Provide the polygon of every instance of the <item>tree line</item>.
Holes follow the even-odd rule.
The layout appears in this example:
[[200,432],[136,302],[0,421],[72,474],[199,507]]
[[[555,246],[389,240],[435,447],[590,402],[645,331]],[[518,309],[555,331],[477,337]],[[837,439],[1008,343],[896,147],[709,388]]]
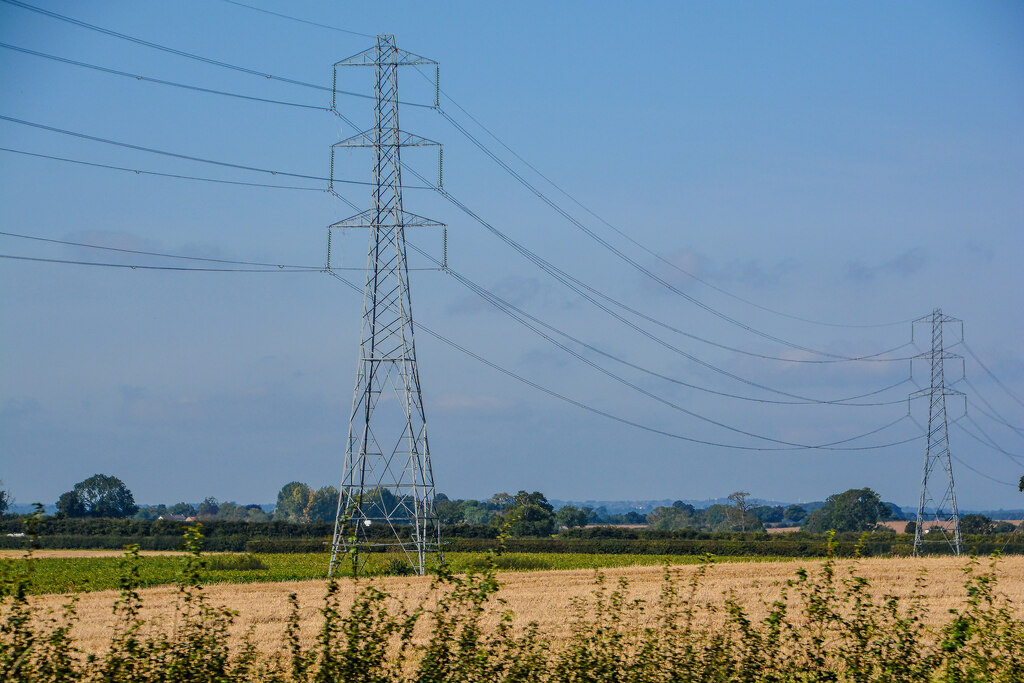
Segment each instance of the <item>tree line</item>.
[[[567,505],[556,510],[541,491],[499,492],[486,499],[452,499],[440,492],[435,499],[435,513],[442,526],[483,527],[502,530],[514,537],[548,537],[560,529],[605,525],[645,526],[654,531],[690,530],[707,533],[732,532],[764,532],[766,526],[797,526],[809,533],[885,530],[881,522],[903,519],[898,510],[886,503],[870,488],[852,489],[830,496],[820,507],[809,512],[802,505],[762,505],[745,490],[731,493],[726,504],[714,504],[702,509],[678,500],[670,505],[658,507],[645,515],[635,511],[611,515],[604,506],[596,508]],[[266,522],[274,521],[296,524],[331,523],[338,510],[339,490],[331,485],[314,489],[303,482],[291,481],[280,488],[274,509],[269,513],[257,504],[241,505],[208,497],[198,504],[181,502],[171,505],[138,506],[130,489],[116,476],[97,474],[78,483],[58,498],[57,519],[96,518],[187,521]],[[1013,524],[995,521],[979,513],[961,516],[961,533],[975,535],[1007,533],[1017,529]],[[375,505],[382,509],[394,507],[394,493],[377,488],[367,494],[364,506],[372,512]],[[0,487],[0,516],[7,510],[11,495]],[[915,521],[908,521],[903,532],[914,533]]]

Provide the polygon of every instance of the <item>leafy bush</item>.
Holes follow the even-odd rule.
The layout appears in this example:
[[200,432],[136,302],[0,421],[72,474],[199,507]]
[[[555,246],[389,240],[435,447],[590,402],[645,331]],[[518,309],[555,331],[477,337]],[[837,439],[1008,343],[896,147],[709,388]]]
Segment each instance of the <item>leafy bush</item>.
[[[151,628],[142,620],[138,547],[130,547],[121,565],[121,595],[112,608],[118,620],[107,652],[84,658],[69,636],[76,617],[74,597],[58,615],[35,613],[27,600],[35,560],[5,562],[0,568],[0,679],[15,681],[97,681],[112,682],[263,681],[316,683],[339,680],[420,683],[477,681],[571,683],[702,681],[1024,681],[1024,621],[1015,617],[1010,602],[997,594],[997,556],[986,570],[973,558],[964,565],[966,599],[937,631],[924,626],[923,574],[909,598],[876,593],[854,566],[846,573],[836,567],[831,536],[818,571],[801,570],[781,586],[764,619],[755,622],[732,596],[726,595],[724,627],[709,618],[717,608],[697,598],[713,569],[709,558],[687,579],[666,566],[661,595],[653,602],[631,599],[625,578],[610,587],[598,572],[591,596],[573,601],[572,633],[566,643],[549,642],[534,623],[514,628],[514,616],[496,596],[499,588],[495,570],[504,555],[492,557],[480,571],[460,576],[442,568],[432,582],[433,596],[420,605],[403,605],[375,586],[356,583],[357,595],[346,612],[341,609],[338,582],[328,581],[318,634],[312,647],[302,645],[298,599],[292,594],[286,632],[278,656],[260,656],[248,635],[234,649],[228,645],[228,630],[238,615],[208,602],[199,580],[209,563],[200,553],[202,535],[198,526],[185,529],[186,554],[181,561],[171,629]],[[422,621],[429,625],[430,635],[422,644],[413,641],[413,632]],[[496,615],[497,627],[485,627]]]
[[255,556],[247,553],[242,555],[234,554],[217,555],[207,558],[206,568],[213,571],[240,571],[265,570],[269,567]]

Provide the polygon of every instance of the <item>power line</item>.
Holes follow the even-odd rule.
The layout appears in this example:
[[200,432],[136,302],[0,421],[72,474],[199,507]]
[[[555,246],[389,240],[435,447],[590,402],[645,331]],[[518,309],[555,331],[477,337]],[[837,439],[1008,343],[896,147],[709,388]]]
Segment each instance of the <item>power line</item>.
[[[897,321],[877,324],[845,324],[819,321],[785,313],[759,304],[734,294],[684,269],[677,264],[662,256],[610,222],[585,205],[514,150],[443,89],[439,88],[440,92],[458,109],[507,151],[546,182],[583,210],[628,241],[671,268],[716,291],[755,308],[783,317],[821,326],[849,328],[871,328],[886,327],[907,324],[910,320]],[[418,72],[425,78],[430,79],[417,68]]]
[[129,168],[43,154],[8,148],[0,147],[0,151],[56,161],[112,170],[116,170],[135,174],[214,183],[264,188],[326,192],[323,188],[282,185],[237,181],[159,172]]
[[[982,472],[964,460],[951,453],[950,457],[971,471],[978,475],[995,483],[1010,486],[1015,486],[1015,484],[1001,480],[1000,480]],[[924,433],[927,429],[915,418],[911,417],[912,422]],[[955,420],[953,424],[959,424]]]
[[224,91],[150,77],[69,59],[0,42],[0,47],[43,58],[80,67],[147,82],[211,94],[214,94],[265,103],[275,104],[322,111],[330,111],[330,107],[321,106],[264,98]]
[[[312,180],[331,181],[326,177],[280,171],[208,159],[121,142],[49,126],[4,115],[0,115],[1,120],[61,134],[119,147],[196,162],[266,174]],[[367,181],[360,181],[334,178],[334,182],[355,185],[368,186],[374,184]],[[429,187],[409,186],[409,189],[434,189]],[[11,2],[15,0],[0,0],[0,2]]]
[[993,413],[988,413],[979,407],[973,401],[969,399],[971,404],[983,414],[995,421],[1009,428],[1019,435],[1024,437],[1024,429],[1023,429],[1012,424],[1002,416],[965,376],[962,380],[985,405]]
[[123,264],[72,260],[56,259],[0,254],[0,258],[25,261],[49,263],[127,269],[138,270],[216,272],[279,273],[304,273],[319,272],[323,269],[278,267],[276,268],[212,268],[173,266],[161,266],[137,264]]
[[[438,107],[440,113],[487,154],[554,209],[576,225],[587,234],[638,270],[699,307],[750,332],[794,348],[819,355],[847,360],[845,357],[804,347],[758,330],[720,312],[688,295],[661,278],[602,239],[562,209],[509,167],[445,112]],[[266,73],[151,42],[75,19],[16,0],[0,0],[9,4],[82,27],[165,52],[253,75],[321,90],[330,90],[342,94],[366,98],[371,97],[361,93],[349,92]],[[238,3],[234,4],[305,23],[318,24]],[[327,26],[321,26],[359,35],[367,35]],[[415,103],[404,103],[408,105],[426,107],[431,106]]]
[[971,356],[994,382],[1011,398],[1024,408],[1024,402],[1009,389],[995,374],[991,372],[988,368],[965,342],[963,342],[965,348]]
[[[592,292],[598,297],[612,301],[628,310],[633,310],[574,278],[503,233],[444,190],[439,190],[443,196],[461,210],[508,244],[515,250],[567,287],[603,311],[657,344],[714,372],[748,385],[791,398],[809,400],[805,397],[776,389],[766,385],[749,380],[701,359],[660,338],[606,306],[588,292]],[[680,331],[681,334],[705,341],[688,333]],[[420,175],[413,170],[409,169],[413,174],[422,179]]]
[[970,414],[966,414],[966,418],[982,436],[980,438],[958,422],[956,423],[959,428],[980,443],[1005,456],[1017,465],[1024,463],[1024,456],[1013,453],[1002,448],[995,441],[973,418]]
[[316,22],[307,20],[284,14],[264,9],[233,0],[223,0],[224,2],[241,7],[293,21],[335,31],[356,36],[364,37],[372,39],[376,36]]
[[[533,381],[486,358],[464,347],[442,334],[426,326],[421,322],[417,322],[417,328],[451,347],[489,367],[536,390],[586,411],[603,417],[644,431],[687,442],[736,450],[764,452],[802,450],[808,449],[840,451],[855,451],[874,450],[906,444],[923,438],[921,435],[890,443],[858,447],[848,447],[808,446],[801,448],[779,447],[745,446],[716,442],[694,438],[649,426],[608,412],[579,401]],[[329,269],[327,273],[357,293],[362,293],[362,289]],[[873,431],[872,433],[886,429],[907,418],[905,415],[898,420]]]
[[84,28],[157,50],[220,67],[264,78],[325,91],[331,91],[328,87],[284,77],[279,76],[240,66],[162,45],[98,26],[16,0],[0,0],[2,2]]
[[995,478],[979,470],[968,463],[968,462],[955,455],[950,456],[959,463],[976,474],[995,483],[1015,488],[1016,484]]
[[[342,90],[282,76],[272,74],[214,59],[193,53],[163,45],[82,21],[77,19],[16,0],[0,0],[2,2],[90,30],[150,48],[207,64],[267,79],[328,92],[333,91],[338,94],[365,99],[373,99],[373,96],[362,93]],[[410,102],[400,102],[404,105],[425,108],[433,108],[433,105]]]
[[807,347],[760,330],[738,320],[704,303],[675,286],[604,239],[562,208],[512,168],[442,109],[438,108],[438,112],[454,127],[490,158],[520,183],[556,212],[601,246],[645,276],[657,283],[666,289],[707,312],[748,332],[791,348],[826,357],[851,360],[847,357]]
[[[861,358],[852,358],[804,347],[760,331],[721,313],[684,293],[654,274],[602,239],[584,226],[578,221],[551,201],[488,150],[473,136],[456,122],[445,112],[438,110],[458,129],[497,162],[539,196],[553,208],[564,216],[593,238],[635,267],[693,303],[718,316],[751,332],[794,348],[819,355],[823,355],[840,361],[859,360],[867,360],[892,351],[889,350]],[[254,75],[258,75],[268,78],[274,78],[303,85],[313,85],[289,79],[284,79],[250,69],[214,60],[128,36],[76,20],[14,0],[1,0],[4,2],[35,11],[78,25],[155,48],[220,66],[237,70]],[[90,139],[147,151],[164,154],[206,163],[212,163],[250,170],[269,172],[264,169],[256,169],[244,166],[211,161],[124,144],[60,130],[5,117],[8,120],[44,128],[56,132],[60,132]],[[766,356],[762,354],[748,354],[753,356],[788,362],[812,362],[806,359],[790,359]],[[311,179],[324,179],[313,176],[308,176],[275,172],[275,174],[287,175]],[[339,182],[348,182],[356,184],[370,184],[356,181],[349,181],[339,180]],[[747,353],[742,350],[726,347],[730,350],[742,353]],[[131,76],[123,72],[110,71],[114,73]],[[231,94],[220,91],[206,91],[211,92],[220,92],[220,94]],[[346,94],[356,94],[342,91],[334,91]],[[878,359],[888,361],[897,359]]]
[[[563,348],[558,344],[523,320],[524,318],[588,350],[621,364],[649,375],[681,386],[724,397],[765,404],[792,405],[828,405],[866,407],[871,407],[901,404],[907,399],[902,398],[893,401],[862,403],[850,403],[856,400],[888,391],[910,381],[909,377],[881,389],[856,396],[832,400],[822,400],[810,398],[797,401],[783,401],[745,396],[723,392],[686,382],[677,378],[662,374],[634,363],[596,347],[572,335],[537,318],[449,267],[445,271],[462,285],[479,296],[505,314],[545,339]],[[409,247],[437,265],[441,265],[438,260],[411,243]]]
[[[726,350],[762,359],[790,363],[813,364],[823,364],[860,361],[869,362],[888,362],[908,360],[912,357],[888,358],[879,357],[908,346],[909,342],[877,353],[856,357],[842,356],[838,354],[827,354],[833,357],[829,359],[794,359],[752,352],[716,342],[693,334],[644,313],[606,294],[570,275],[512,238],[485,220],[446,190],[435,186],[433,188],[446,199],[547,274],[614,317],[639,331],[637,327],[595,300],[586,291],[616,307],[651,323],[685,337]],[[407,167],[410,172],[425,184],[431,185],[423,176],[413,169]],[[652,336],[648,332],[642,331],[646,336]],[[662,343],[660,339],[651,337]]]
[[[613,380],[667,407],[699,420],[729,431],[749,437],[796,448],[813,448],[813,446],[777,439],[738,428],[688,409],[676,403],[658,395],[610,371],[567,346],[520,319],[520,323],[529,327],[537,334],[583,363]],[[903,418],[882,428],[890,427]],[[847,440],[852,440],[866,435],[861,435]],[[834,443],[842,443],[846,440]]]
[[48,243],[139,255],[233,265],[257,266],[261,267],[319,271],[323,270],[323,266],[307,266],[221,259],[174,254],[121,248],[40,237],[8,232],[0,230],[0,236],[4,236]]

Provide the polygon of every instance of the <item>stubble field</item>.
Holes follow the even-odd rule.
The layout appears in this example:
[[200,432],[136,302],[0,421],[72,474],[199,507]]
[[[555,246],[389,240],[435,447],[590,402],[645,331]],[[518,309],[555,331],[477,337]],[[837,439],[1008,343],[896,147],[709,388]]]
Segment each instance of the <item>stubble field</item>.
[[[247,630],[260,651],[269,654],[280,652],[290,610],[288,595],[294,593],[298,599],[302,643],[311,646],[322,623],[321,611],[326,588],[323,580],[308,580],[208,585],[202,590],[213,604],[222,605],[238,613],[230,633],[236,643]],[[500,605],[493,598],[483,625],[490,630],[498,627],[501,610],[512,610],[516,627],[537,621],[540,632],[557,644],[570,637],[573,618],[573,599],[590,597],[595,588],[595,569],[576,569],[566,571],[498,572]],[[907,599],[923,576],[923,587],[917,588],[927,603],[926,625],[937,627],[950,621],[949,609],[962,609],[967,596],[964,586],[966,558],[939,557],[935,558],[872,558],[835,561],[837,581],[849,576],[852,570],[868,581],[868,592],[880,600],[887,594]],[[749,617],[757,621],[768,615],[768,604],[779,598],[781,588],[802,568],[813,574],[821,565],[820,559],[818,560],[724,563],[712,565],[693,595],[697,603],[717,606],[718,610],[701,610],[700,617],[706,624],[725,623],[724,606],[728,596],[744,607]],[[87,652],[102,652],[108,645],[116,623],[111,608],[119,593],[109,590],[82,594],[76,607],[79,619],[70,632],[76,646]],[[435,606],[440,593],[431,587],[431,577],[383,577],[356,582],[348,578],[340,581],[341,608],[344,613],[361,587],[371,584],[389,594],[392,609]],[[664,586],[665,566],[633,566],[603,569],[606,585],[613,585],[621,578],[628,581],[628,600],[640,599],[649,607],[656,603]],[[142,589],[144,627],[155,631],[171,629],[177,593],[173,585]],[[998,560],[998,593],[1009,598],[1014,617],[1024,618],[1024,557],[1014,556]],[[69,599],[68,595],[44,594],[30,599],[35,606],[57,609]],[[691,564],[669,568],[682,589],[699,568]],[[654,621],[653,608],[636,613],[637,629]],[[417,640],[429,637],[427,620],[421,620]],[[986,568],[988,560],[982,560],[980,569]]]

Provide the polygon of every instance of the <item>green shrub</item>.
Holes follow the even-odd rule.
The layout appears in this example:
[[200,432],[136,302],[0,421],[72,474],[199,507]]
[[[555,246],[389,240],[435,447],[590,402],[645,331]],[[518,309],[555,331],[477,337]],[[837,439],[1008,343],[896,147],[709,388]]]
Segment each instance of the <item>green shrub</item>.
[[257,557],[251,554],[247,553],[245,554],[228,554],[211,556],[206,561],[206,569],[213,571],[240,571],[265,570],[269,567]]
[[[171,628],[152,628],[140,618],[142,605],[139,548],[131,545],[121,563],[120,596],[113,606],[117,622],[107,652],[85,658],[75,648],[69,632],[77,617],[73,597],[56,615],[35,612],[27,599],[35,564],[31,550],[36,534],[30,521],[27,559],[0,563],[0,680],[22,681],[187,682],[264,680],[284,683],[345,681],[429,683],[482,681],[568,683],[667,683],[671,681],[1024,681],[1024,623],[997,590],[997,555],[986,570],[973,558],[964,565],[966,598],[937,631],[925,627],[924,575],[909,596],[878,595],[854,565],[841,572],[835,562],[836,541],[830,536],[817,571],[800,570],[781,586],[764,619],[754,621],[732,595],[725,594],[724,627],[710,617],[717,608],[697,598],[713,571],[709,555],[684,583],[678,569],[666,568],[660,597],[650,602],[630,598],[625,578],[610,586],[598,572],[590,596],[574,600],[570,638],[560,645],[547,640],[534,623],[514,629],[514,617],[498,596],[497,568],[541,557],[501,554],[479,561],[480,569],[460,576],[442,567],[433,581],[434,595],[428,604],[401,605],[376,586],[355,582],[356,595],[347,611],[340,608],[338,581],[328,580],[316,642],[307,648],[301,639],[298,601],[294,594],[279,656],[261,657],[247,635],[236,648],[228,647],[228,631],[237,614],[208,602],[200,578],[214,567],[252,569],[259,559],[244,555],[203,557],[201,527],[186,527],[174,611],[163,623]],[[398,557],[380,556],[379,573],[404,571],[408,564]],[[413,642],[414,629],[425,620],[431,633],[420,645]],[[852,548],[855,556],[870,546],[867,534]],[[484,626],[497,616],[497,627]]]

